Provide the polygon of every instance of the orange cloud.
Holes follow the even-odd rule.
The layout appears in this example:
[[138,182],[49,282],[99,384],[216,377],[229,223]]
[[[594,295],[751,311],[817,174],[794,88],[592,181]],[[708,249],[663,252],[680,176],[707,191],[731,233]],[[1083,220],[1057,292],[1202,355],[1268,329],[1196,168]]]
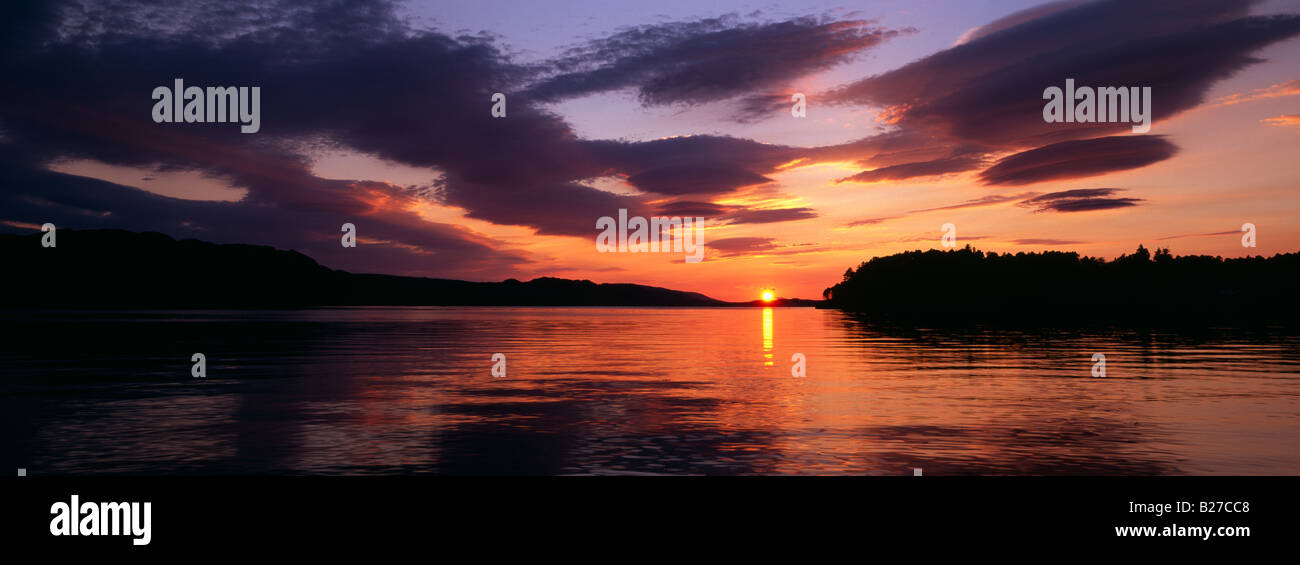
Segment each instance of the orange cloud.
[[1212,107],[1224,106],[1259,100],[1295,95],[1300,94],[1300,79],[1295,79],[1284,83],[1272,85],[1268,87],[1256,89],[1248,93],[1225,96],[1217,100]]
[[1260,121],[1270,125],[1283,126],[1295,126],[1300,125],[1300,114],[1292,114],[1290,115],[1283,115],[1262,120]]

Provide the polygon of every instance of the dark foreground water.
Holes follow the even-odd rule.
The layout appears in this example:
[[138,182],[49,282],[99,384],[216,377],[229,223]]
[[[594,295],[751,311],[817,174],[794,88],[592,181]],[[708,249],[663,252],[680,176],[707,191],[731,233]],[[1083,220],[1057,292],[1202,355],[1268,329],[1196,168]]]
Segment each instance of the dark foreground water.
[[[1300,338],[1264,328],[1170,333],[1116,328],[1090,331],[897,330],[856,321],[838,312],[811,309],[543,308],[351,308],[283,311],[5,312],[12,334],[0,348],[4,417],[3,464],[38,474],[384,474],[388,473],[667,474],[913,474],[1089,474],[1300,474]],[[192,353],[207,357],[207,379],[190,378]],[[1091,377],[1094,353],[1106,355],[1106,378]],[[493,353],[506,355],[506,378],[492,377]],[[792,355],[806,357],[806,378],[791,376]]]

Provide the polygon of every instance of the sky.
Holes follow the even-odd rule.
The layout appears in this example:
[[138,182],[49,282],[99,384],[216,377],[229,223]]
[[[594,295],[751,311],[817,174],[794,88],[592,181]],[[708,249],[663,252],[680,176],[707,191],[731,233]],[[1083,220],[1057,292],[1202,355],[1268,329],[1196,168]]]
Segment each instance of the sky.
[[[140,1],[7,3],[0,12],[0,231],[27,233],[50,221],[60,228],[114,228],[298,250],[328,266],[352,271],[477,280],[550,276],[659,286],[748,301],[770,287],[780,296],[814,298],[856,265],[874,256],[940,247],[944,224],[953,224],[958,244],[1001,253],[1055,249],[1108,258],[1145,246],[1170,248],[1175,254],[1269,255],[1300,250],[1300,162],[1300,2],[1243,0],[766,2],[530,2],[483,0],[468,2],[185,2],[164,6]],[[261,129],[250,135],[227,123],[155,123],[151,93],[177,78],[192,86],[259,86]],[[1043,119],[1043,91],[1070,79],[1080,86],[1151,87],[1151,131],[1136,134],[1129,123],[1049,123]],[[597,220],[623,209],[633,216],[703,216],[704,261],[689,263],[681,253],[602,253],[596,247]],[[359,245],[340,245],[342,223],[355,224]],[[492,116],[493,93],[506,94],[506,116]],[[1256,226],[1256,248],[1241,246],[1245,223]],[[792,116],[792,94],[804,94],[806,116]]]

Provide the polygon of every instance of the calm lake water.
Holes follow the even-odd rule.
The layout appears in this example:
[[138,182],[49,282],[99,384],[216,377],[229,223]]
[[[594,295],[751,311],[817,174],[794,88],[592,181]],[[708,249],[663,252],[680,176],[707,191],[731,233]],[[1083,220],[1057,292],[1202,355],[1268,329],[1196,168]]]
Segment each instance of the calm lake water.
[[[6,312],[15,333],[0,349],[5,434],[0,441],[5,465],[38,474],[390,474],[909,474],[917,467],[927,474],[1300,474],[1300,337],[1264,328],[1168,332],[1131,330],[898,330],[862,322],[835,311],[800,308],[347,308],[287,311]],[[191,379],[191,354],[207,355],[207,379]],[[1091,377],[1094,352],[1106,355],[1106,378]],[[506,378],[492,377],[493,353],[506,355]],[[792,355],[806,357],[806,378],[792,377]]]

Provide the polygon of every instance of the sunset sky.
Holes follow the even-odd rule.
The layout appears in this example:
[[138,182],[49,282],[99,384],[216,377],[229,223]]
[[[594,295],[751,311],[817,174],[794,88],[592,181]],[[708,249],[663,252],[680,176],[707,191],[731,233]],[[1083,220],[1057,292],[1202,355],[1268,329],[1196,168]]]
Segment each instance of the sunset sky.
[[[1180,254],[1263,255],[1300,250],[1300,2],[1279,0],[798,2],[600,1],[533,2],[480,0],[303,7],[297,2],[195,2],[164,10],[145,2],[8,3],[0,9],[0,230],[26,233],[49,221],[61,228],[117,228],[302,251],[327,266],[354,271],[479,280],[548,276],[655,285],[745,301],[772,287],[780,296],[816,298],[848,268],[874,256],[940,247],[940,225],[954,223],[959,244],[997,252],[1061,249],[1110,258],[1143,244]],[[241,135],[236,124],[153,123],[151,92],[178,77],[195,86],[260,86],[261,132]],[[686,264],[681,254],[598,253],[596,220],[621,208],[635,215],[705,216],[705,261]],[[1134,134],[1128,124],[1045,123],[1042,91],[1069,78],[1081,86],[1150,86],[1155,119],[1148,134]],[[357,225],[359,247],[338,244],[343,222]],[[1241,225],[1258,226],[1258,248],[1241,247]],[[791,117],[792,93],[807,95],[807,118]],[[490,116],[494,92],[507,94],[507,118]]]

